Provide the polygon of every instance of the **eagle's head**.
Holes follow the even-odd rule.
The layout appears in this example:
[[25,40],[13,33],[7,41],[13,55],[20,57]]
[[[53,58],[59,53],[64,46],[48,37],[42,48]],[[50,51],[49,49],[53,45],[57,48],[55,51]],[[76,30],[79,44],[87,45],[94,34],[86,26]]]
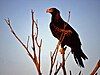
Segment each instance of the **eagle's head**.
[[58,9],[54,8],[48,8],[46,11],[46,13],[51,13],[52,15],[59,14],[60,14],[60,11]]

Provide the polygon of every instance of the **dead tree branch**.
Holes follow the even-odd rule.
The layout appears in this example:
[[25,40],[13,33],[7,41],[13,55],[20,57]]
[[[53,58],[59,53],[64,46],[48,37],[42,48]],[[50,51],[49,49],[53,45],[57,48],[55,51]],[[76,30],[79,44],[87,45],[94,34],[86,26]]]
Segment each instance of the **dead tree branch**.
[[62,67],[62,63],[61,62],[58,68],[57,68],[54,74],[54,75],[58,75],[57,74],[61,68]]
[[95,66],[95,68],[93,70],[90,75],[96,75],[97,73],[96,74],[97,71],[100,67],[100,58],[99,60]]
[[[62,69],[63,69],[63,73],[64,75],[67,75],[67,73],[66,73],[66,68],[65,68],[65,52],[62,54]],[[65,50],[64,50],[65,51]]]
[[72,75],[71,69],[69,72],[70,72],[70,75]]
[[81,75],[81,71],[80,71],[78,75]]
[[9,18],[7,19],[9,20],[5,19],[4,19],[10,29],[11,32],[14,36],[21,44],[25,49],[30,56],[30,53],[27,47],[26,46],[17,35],[13,29],[11,25],[11,22]]
[[67,22],[69,22],[70,18],[70,10],[69,12],[68,18]]
[[[12,27],[11,22],[9,18],[8,19],[4,19],[6,23],[10,29],[11,32],[14,36],[20,43],[25,49],[29,56],[32,60],[35,65],[38,72],[38,75],[42,75],[40,67],[40,60],[41,48],[42,44],[42,40],[41,38],[40,45],[38,43],[38,39],[37,41],[38,35],[38,26],[34,19],[34,14],[33,10],[31,10],[32,16],[32,47],[34,55],[32,55],[29,51],[28,46],[29,48],[29,35],[28,38],[26,46],[22,41],[16,34],[13,28]],[[35,47],[37,46],[39,49],[39,58],[37,58],[36,49]],[[35,33],[34,29],[35,31],[34,25],[36,25],[36,28],[37,32],[36,30],[37,34],[35,36],[34,32]],[[35,44],[36,41],[36,46]]]
[[[40,56],[41,50],[42,40],[41,38],[40,45],[39,45],[37,40],[38,36],[38,26],[35,20],[34,19],[34,14],[33,10],[31,10],[32,16],[32,36],[33,46],[32,50],[33,49],[35,59],[34,62],[38,71],[38,74],[41,75],[42,75],[40,68]],[[37,58],[36,52],[35,48],[36,50],[35,45],[35,41],[37,46],[38,46],[39,50],[39,58]],[[36,30],[37,34],[35,36],[34,31],[35,30],[34,25],[36,25],[36,28],[37,32]]]

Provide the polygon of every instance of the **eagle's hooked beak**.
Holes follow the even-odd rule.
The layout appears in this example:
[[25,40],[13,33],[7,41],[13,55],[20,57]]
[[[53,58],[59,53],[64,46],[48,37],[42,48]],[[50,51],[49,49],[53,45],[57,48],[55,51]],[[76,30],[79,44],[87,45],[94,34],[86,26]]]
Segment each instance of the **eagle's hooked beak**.
[[48,8],[46,11],[46,13],[50,13],[53,12],[51,8]]

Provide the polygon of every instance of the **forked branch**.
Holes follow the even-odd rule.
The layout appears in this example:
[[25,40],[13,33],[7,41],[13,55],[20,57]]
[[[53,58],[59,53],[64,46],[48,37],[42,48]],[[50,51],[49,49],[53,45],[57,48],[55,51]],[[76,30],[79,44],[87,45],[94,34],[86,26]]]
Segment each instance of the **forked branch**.
[[[40,60],[41,48],[42,44],[42,40],[41,38],[40,45],[38,43],[38,39],[37,41],[38,35],[38,26],[34,19],[34,14],[33,10],[31,10],[32,16],[32,45],[33,43],[32,47],[34,55],[31,54],[29,50],[29,35],[28,37],[27,44],[24,44],[22,41],[15,32],[13,28],[12,27],[11,22],[9,18],[8,19],[4,19],[9,28],[11,32],[14,36],[20,43],[25,49],[29,56],[32,60],[36,67],[38,72],[38,75],[42,75],[40,67]],[[37,46],[39,49],[38,53],[39,52],[38,58],[37,59],[36,48],[35,47]],[[37,32],[36,30],[37,34],[35,36],[34,32],[35,33],[34,29],[35,31],[34,25],[36,25],[36,28]],[[36,41],[36,45],[35,44]]]

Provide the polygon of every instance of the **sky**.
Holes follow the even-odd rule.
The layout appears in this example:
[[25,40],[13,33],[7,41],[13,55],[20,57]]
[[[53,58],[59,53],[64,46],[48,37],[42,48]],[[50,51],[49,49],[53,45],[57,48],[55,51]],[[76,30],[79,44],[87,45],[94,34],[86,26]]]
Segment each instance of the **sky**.
[[[82,49],[84,53],[88,56],[88,60],[84,61],[85,67],[86,68],[81,68],[78,66],[77,66],[75,62],[72,54],[70,54],[66,62],[66,65],[67,73],[70,69],[73,73],[73,75],[77,74],[80,70],[85,74],[83,75],[89,75],[93,68],[94,68],[95,64],[100,58],[100,24],[100,0],[0,0],[0,75],[36,75],[37,73],[36,69],[33,63],[22,46],[20,44],[11,33],[9,29],[4,20],[6,18],[10,18],[12,26],[17,34],[25,44],[27,40],[27,36],[31,36],[31,10],[32,8],[35,12],[35,19],[38,19],[39,33],[39,39],[41,39],[42,37],[43,42],[42,46],[41,61],[42,66],[41,67],[43,75],[47,75],[49,73],[50,65],[50,51],[54,51],[56,45],[58,41],[58,40],[53,37],[49,28],[49,24],[51,19],[51,15],[46,13],[46,9],[51,7],[55,7],[60,10],[62,18],[66,21],[67,21],[68,17],[68,12],[70,9],[71,13],[70,21],[69,23],[78,33],[82,43]],[[58,53],[58,57],[57,59],[60,64],[60,53]],[[68,48],[66,52],[66,55],[70,50],[70,48]],[[59,75],[61,75],[62,74],[62,70],[60,70]],[[31,42],[30,44],[30,48],[32,46]],[[100,74],[100,70],[98,70],[99,75]]]

